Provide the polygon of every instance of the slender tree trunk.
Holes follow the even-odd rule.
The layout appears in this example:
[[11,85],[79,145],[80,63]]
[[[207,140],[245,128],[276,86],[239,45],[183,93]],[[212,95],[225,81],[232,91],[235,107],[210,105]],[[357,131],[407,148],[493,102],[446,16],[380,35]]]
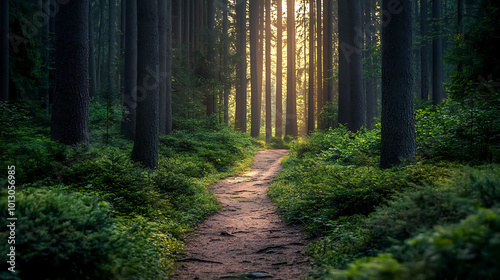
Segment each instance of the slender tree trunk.
[[258,106],[259,108],[258,113],[259,133],[260,137],[260,126],[262,118],[263,103],[262,101],[264,88],[263,85],[264,59],[264,28],[265,30],[264,21],[264,0],[257,0],[259,4],[258,12],[258,44],[257,61],[258,69],[257,73],[258,81],[258,89],[259,87],[258,96]]
[[[382,109],[381,152],[380,167],[387,168],[414,160],[416,152],[414,119],[413,108],[413,93],[412,52],[412,9],[411,0],[401,0],[402,7],[399,13],[393,13],[390,22],[383,23],[382,36]],[[395,9],[390,6],[391,0],[383,0],[383,10]]]
[[[99,11],[100,15],[99,24],[99,30],[97,48],[98,53],[97,56],[97,62],[96,60],[97,66],[96,72],[97,80],[97,87],[98,93],[102,91],[103,86],[102,85],[103,82],[102,77],[102,73],[103,63],[102,63],[104,55],[103,56],[104,50],[103,52],[104,46],[103,34],[104,18],[104,4],[106,0],[99,0],[100,2],[100,7]],[[99,94],[98,94],[96,99],[99,100],[100,96],[100,94]]]
[[152,77],[150,72],[157,67],[159,54],[158,11],[158,5],[157,0],[143,0],[137,3],[138,42],[138,72],[137,81],[138,85],[137,92],[138,96],[137,105],[137,109],[136,131],[134,145],[132,153],[132,160],[136,162],[141,162],[146,167],[152,169],[156,169],[158,165],[159,125],[159,98],[158,77]]
[[298,137],[296,98],[297,98],[296,89],[296,80],[295,55],[296,57],[295,48],[295,0],[287,0],[287,69],[287,99],[286,106],[287,104],[286,120],[285,135],[289,135],[294,137]]
[[443,50],[442,29],[441,23],[442,15],[442,0],[433,0],[433,7],[432,11],[433,19],[433,66],[432,87],[433,103],[436,104],[440,103],[442,101],[444,93],[443,84],[443,58],[442,54]]
[[272,113],[271,90],[271,86],[272,82],[271,77],[271,37],[272,39],[271,30],[271,0],[265,0],[265,10],[266,8],[265,15],[265,23],[266,29],[265,33],[266,49],[266,106],[266,139],[270,139],[272,136]]
[[350,124],[350,109],[351,105],[350,90],[350,75],[349,68],[351,48],[349,44],[350,33],[352,29],[349,26],[349,7],[348,0],[339,0],[338,3],[339,24],[338,22],[339,36],[339,89],[338,120],[339,124],[346,125]]
[[246,45],[247,41],[246,34],[247,27],[246,26],[246,8],[247,4],[246,0],[238,2],[236,8],[238,31],[239,37],[237,42],[238,46],[239,62],[238,61],[239,72],[238,81],[240,90],[240,94],[236,100],[236,105],[239,110],[236,115],[238,120],[237,127],[243,132],[247,132],[247,122],[246,118],[247,110],[247,64]]
[[308,104],[308,121],[307,130],[310,134],[315,128],[315,113],[314,92],[315,86],[314,88],[314,83],[315,75],[314,77],[315,59],[315,34],[314,1],[310,0],[309,3],[309,81]]
[[182,16],[182,0],[173,0],[172,3],[173,8],[172,31],[174,39],[174,48],[179,49],[182,42],[182,21],[183,23]]
[[258,37],[259,29],[258,31],[259,19],[259,5],[258,1],[252,0],[249,3],[250,37],[250,47],[251,69],[251,137],[258,137],[260,133],[260,124],[258,116],[260,111],[258,94],[259,96],[258,69]]
[[190,36],[190,29],[191,31],[190,23],[191,21],[189,8],[190,10],[189,0],[184,0],[183,3],[183,12],[182,23],[181,27],[183,28],[182,33],[182,41],[183,45],[184,53],[187,59],[187,63],[189,66],[190,61],[191,47],[189,42]]
[[[207,39],[207,57],[209,64],[208,68],[210,73],[209,72],[210,77],[215,77],[215,73],[212,72],[216,65],[215,58],[215,51],[214,53],[215,44],[214,40],[215,34],[215,18],[216,14],[215,11],[214,0],[208,0],[207,5],[208,34]],[[208,92],[206,97],[207,111],[208,116],[217,112],[216,107],[216,96],[215,91],[211,92]]]
[[420,56],[421,62],[421,84],[420,88],[421,92],[420,96],[422,100],[429,100],[429,93],[430,89],[429,84],[429,66],[430,48],[428,38],[429,34],[428,13],[428,6],[429,0],[420,0],[420,15],[421,37],[422,39]]
[[89,17],[88,21],[89,33],[89,97],[93,99],[96,95],[97,88],[96,79],[95,52],[94,49],[94,33],[93,31],[94,27],[92,11],[91,6],[91,2],[93,1],[89,1]]
[[116,50],[115,52],[116,28],[116,0],[109,0],[109,25],[108,58],[108,89],[107,91],[108,97],[109,100],[115,92],[116,75],[115,68]]
[[159,134],[166,134],[167,110],[167,74],[166,76],[167,68],[167,23],[169,16],[167,13],[167,0],[158,0],[158,16],[159,48],[159,57],[158,61],[159,65],[159,119]]
[[317,37],[316,35],[317,41],[317,91],[316,95],[317,95],[318,124],[318,128],[323,128],[323,120],[321,120],[321,112],[323,109],[324,100],[323,102],[323,82],[322,49],[322,5],[321,0],[317,0]]
[[1,12],[0,23],[0,101],[9,101],[9,1],[3,0],[0,5]]
[[[457,7],[457,34],[458,32],[460,42],[463,42],[465,38],[464,39],[465,33],[464,17],[465,13],[465,0],[458,0]],[[457,70],[458,72],[462,72],[463,68],[462,62],[459,62],[457,66]]]
[[333,39],[334,29],[333,16],[334,4],[333,0],[326,0],[326,4],[324,8],[324,12],[326,16],[324,20],[326,19],[324,26],[326,28],[324,34],[324,53],[325,57],[324,66],[324,74],[326,78],[325,83],[323,87],[324,94],[323,98],[325,102],[334,103],[334,90],[333,86],[334,82],[333,77],[334,76],[333,69]]
[[89,87],[88,82],[88,64],[89,48],[88,21],[89,5],[88,1],[71,1],[65,5],[61,5],[57,18],[56,59],[56,79],[57,85],[53,107],[52,118],[51,139],[68,145],[83,144],[87,144],[89,139],[89,117],[88,113],[89,101],[88,91]]
[[355,132],[365,125],[365,116],[366,108],[363,93],[363,81],[362,48],[363,44],[362,23],[362,17],[361,0],[349,0],[348,2],[350,14],[349,15],[350,24],[349,41],[354,50],[348,58],[350,71],[350,118],[349,127],[351,131]]
[[134,139],[135,135],[136,125],[137,87],[137,61],[138,57],[137,40],[137,0],[127,0],[126,9],[126,28],[125,43],[124,92],[123,101],[124,109],[121,126],[121,133],[128,139]]
[[283,43],[282,41],[283,35],[282,4],[282,0],[277,0],[277,50],[276,85],[276,117],[275,132],[275,136],[281,138],[283,135],[283,124],[282,115],[283,117],[282,102],[283,79],[282,72],[282,61],[283,57],[282,53]]
[[172,100],[172,66],[173,52],[172,21],[172,0],[165,0],[167,3],[166,9],[167,7],[166,38],[167,38],[166,45],[166,101],[166,112],[165,133],[168,134],[172,133],[173,129],[173,123]]
[[222,34],[224,58],[224,65],[223,69],[224,75],[223,74],[224,94],[224,122],[227,126],[229,122],[229,103],[230,83],[229,78],[230,74],[229,67],[229,39],[230,41],[229,32],[229,26],[228,11],[229,9],[228,4],[228,0],[223,0],[223,25]]
[[366,65],[368,69],[368,76],[365,80],[366,119],[366,125],[368,129],[372,129],[374,126],[376,100],[376,94],[375,96],[374,86],[375,82],[372,76],[373,66],[373,62],[372,57],[373,53],[370,49],[372,45],[372,32],[369,28],[372,24],[373,19],[371,18],[372,12],[372,6],[371,4],[372,0],[364,0],[365,10],[365,25],[366,29],[365,32],[366,36],[365,49],[368,49],[365,53],[366,59]]

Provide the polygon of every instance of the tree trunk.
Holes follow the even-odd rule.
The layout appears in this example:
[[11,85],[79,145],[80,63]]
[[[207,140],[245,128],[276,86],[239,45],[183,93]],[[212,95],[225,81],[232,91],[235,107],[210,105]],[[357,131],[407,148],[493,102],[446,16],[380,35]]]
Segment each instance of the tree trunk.
[[338,10],[339,18],[338,16],[339,42],[339,85],[338,120],[339,124],[346,125],[350,124],[350,79],[349,64],[350,50],[352,50],[348,43],[349,41],[351,29],[349,26],[349,7],[348,0],[338,0]]
[[443,84],[443,47],[441,19],[442,9],[442,0],[433,0],[433,7],[432,11],[433,23],[434,23],[433,28],[433,75],[432,88],[433,102],[435,105],[440,103],[442,101],[444,93]]
[[422,100],[428,100],[430,87],[429,86],[429,64],[430,48],[428,40],[429,32],[428,15],[428,6],[429,0],[420,0],[420,15],[421,37],[422,39],[420,56],[421,62],[421,92],[420,96]]
[[259,133],[260,137],[260,126],[262,118],[263,103],[262,100],[264,88],[263,89],[264,56],[264,0],[257,0],[259,4],[258,11],[259,11],[258,16],[258,32],[257,63],[258,71],[257,69],[258,85],[258,113]]
[[324,73],[325,79],[323,87],[324,97],[323,95],[324,102],[334,103],[334,99],[333,76],[334,76],[333,69],[333,39],[334,29],[333,16],[334,4],[333,0],[326,0],[324,8],[324,34]]
[[372,76],[373,76],[373,59],[372,57],[373,53],[371,50],[372,42],[372,31],[369,29],[375,19],[372,19],[372,8],[371,4],[372,0],[364,0],[365,2],[365,32],[366,36],[365,49],[368,49],[365,53],[366,59],[366,65],[368,69],[368,76],[365,80],[366,119],[366,125],[368,129],[372,129],[374,126],[376,100],[376,95],[374,89],[375,82]]
[[167,0],[158,0],[158,17],[159,25],[158,23],[159,41],[159,61],[158,59],[159,67],[159,134],[166,134],[167,110],[167,74],[166,76],[167,68],[167,21],[169,17],[167,14]]
[[349,80],[350,84],[350,116],[349,129],[354,132],[355,132],[365,125],[365,114],[366,110],[363,93],[363,80],[362,49],[363,45],[361,0],[348,0],[349,10],[349,18],[350,22],[349,43],[354,49],[348,58],[350,71],[350,76]]
[[187,63],[189,64],[190,60],[191,48],[189,43],[190,35],[190,29],[191,31],[190,22],[191,22],[189,8],[190,10],[189,0],[184,0],[183,3],[183,11],[182,24],[181,26],[183,30],[182,31],[182,41],[183,45],[184,53],[187,59]]
[[238,2],[236,8],[237,18],[238,32],[239,36],[237,44],[238,44],[238,48],[239,60],[238,64],[239,70],[239,74],[238,79],[240,91],[238,98],[236,100],[236,105],[239,111],[237,109],[237,118],[238,122],[236,125],[242,132],[246,132],[247,128],[246,124],[247,90],[247,74],[246,41],[246,0]]
[[180,48],[182,41],[182,10],[182,0],[172,0],[173,17],[172,20],[172,31],[174,39],[174,45],[173,43],[174,48]]
[[286,118],[285,135],[289,135],[294,137],[298,136],[297,120],[296,95],[296,80],[295,55],[296,57],[295,48],[295,1],[289,0],[287,2],[287,69],[287,99],[286,106],[287,104]]
[[255,0],[251,0],[249,3],[250,37],[250,47],[251,69],[251,137],[258,137],[260,133],[259,111],[260,111],[258,94],[259,96],[258,69],[258,38],[259,28],[258,30],[259,22],[259,3]]
[[228,4],[228,0],[223,0],[223,23],[222,34],[223,38],[221,38],[223,41],[223,53],[224,57],[223,70],[224,76],[223,74],[224,94],[224,122],[227,126],[229,122],[229,104],[230,82],[229,75],[230,77],[229,62],[229,43],[230,39],[229,34],[229,26],[228,11],[229,9]]
[[88,21],[89,33],[89,97],[93,99],[96,95],[97,88],[96,81],[96,72],[95,61],[94,40],[94,36],[93,29],[94,31],[93,18],[91,8],[91,2],[93,1],[89,1],[89,17]]
[[383,0],[383,10],[396,9],[401,12],[392,14],[389,22],[386,21],[383,25],[382,34],[382,110],[381,151],[380,168],[389,168],[394,165],[398,165],[410,161],[414,160],[416,152],[413,101],[412,47],[412,6],[410,0],[401,0],[401,6],[395,7],[391,4],[392,0]]
[[97,70],[96,68],[97,88],[98,93],[95,99],[99,100],[101,91],[102,91],[103,86],[102,85],[103,82],[102,77],[103,60],[104,54],[103,56],[104,50],[104,41],[103,37],[104,37],[103,33],[104,27],[104,4],[106,0],[99,0],[100,2],[100,6],[99,13],[100,13],[98,37],[97,48],[97,53],[98,51],[96,64]]
[[[464,39],[465,33],[464,17],[465,13],[465,0],[458,0],[457,7],[457,34],[458,32],[460,42],[463,42],[465,38]],[[458,72],[462,72],[463,68],[462,62],[459,62],[457,66],[457,70]]]
[[108,40],[109,38],[108,45],[108,84],[107,97],[109,100],[115,92],[116,75],[115,68],[116,50],[115,46],[116,36],[116,17],[115,13],[116,7],[116,0],[109,0],[109,29]]
[[0,101],[9,101],[9,1],[4,0],[0,5],[1,10],[0,25]]
[[173,123],[172,100],[172,65],[173,53],[172,49],[173,45],[172,30],[172,0],[165,0],[167,3],[166,9],[167,7],[166,38],[167,38],[166,45],[166,101],[166,113],[165,130],[165,134],[170,134],[173,130]]
[[283,135],[283,122],[282,118],[283,114],[282,105],[282,90],[283,88],[282,65],[283,54],[282,56],[283,41],[282,43],[283,35],[282,4],[282,0],[277,0],[277,56],[276,79],[276,116],[275,133],[275,137],[281,138]]
[[126,9],[126,24],[124,73],[124,92],[123,101],[124,109],[121,126],[121,132],[126,139],[134,139],[136,127],[136,118],[137,94],[136,96],[137,88],[137,12],[137,0],[127,0]]
[[132,155],[132,160],[136,162],[141,162],[146,168],[155,169],[158,167],[159,123],[159,100],[158,77],[151,76],[151,72],[158,66],[159,48],[158,21],[158,5],[157,0],[142,0],[137,6],[138,40],[138,72],[137,79],[138,83],[137,94],[138,94],[137,107],[136,133]]
[[314,2],[315,1],[311,0],[309,2],[309,81],[308,104],[308,121],[307,128],[308,134],[314,131],[315,127],[315,114],[314,91],[314,83],[315,75],[314,77],[315,59],[315,42],[314,38],[315,33]]
[[272,136],[272,115],[271,92],[271,86],[272,82],[271,77],[271,41],[272,37],[271,32],[271,0],[265,0],[265,26],[266,32],[265,30],[266,60],[266,120],[266,139],[270,139]]
[[57,18],[56,59],[56,80],[57,86],[53,105],[51,139],[68,145],[83,144],[87,144],[89,139],[89,117],[88,113],[89,101],[88,91],[89,87],[88,80],[88,60],[89,46],[88,24],[89,2],[83,1],[71,1],[65,5],[61,5]]
[[[208,26],[207,47],[207,57],[209,64],[208,70],[210,77],[215,79],[216,74],[212,71],[216,68],[215,55],[216,57],[214,50],[215,46],[214,37],[216,36],[215,31],[215,18],[216,14],[215,11],[214,0],[208,0],[207,5],[207,21]],[[216,113],[216,96],[215,91],[210,91],[206,93],[207,117],[215,113]]]
[[317,37],[316,35],[317,41],[317,98],[317,105],[318,117],[317,115],[318,123],[318,128],[323,128],[323,123],[320,116],[323,109],[323,103],[324,105],[323,96],[323,82],[322,49],[322,7],[321,0],[317,0]]

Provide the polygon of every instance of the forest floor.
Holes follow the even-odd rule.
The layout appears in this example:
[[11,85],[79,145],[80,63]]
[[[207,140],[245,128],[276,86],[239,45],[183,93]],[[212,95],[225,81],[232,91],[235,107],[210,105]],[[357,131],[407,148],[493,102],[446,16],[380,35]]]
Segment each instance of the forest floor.
[[187,240],[188,256],[179,260],[179,270],[174,279],[200,279],[204,280],[221,279],[247,279],[264,278],[290,280],[299,279],[307,273],[310,266],[304,253],[306,245],[306,236],[299,226],[288,225],[282,220],[273,203],[267,195],[268,186],[281,169],[281,158],[289,152],[286,150],[266,150],[257,153],[251,170],[240,176],[226,179],[212,186],[213,191],[223,206],[221,211],[207,218]]

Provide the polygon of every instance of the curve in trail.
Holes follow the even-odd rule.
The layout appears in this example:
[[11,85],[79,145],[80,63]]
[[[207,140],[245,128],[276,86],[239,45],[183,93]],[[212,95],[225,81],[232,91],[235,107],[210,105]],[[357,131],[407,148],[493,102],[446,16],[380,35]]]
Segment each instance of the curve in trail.
[[200,226],[198,231],[187,241],[188,257],[180,260],[180,269],[174,279],[200,279],[204,280],[219,279],[244,279],[263,278],[288,280],[299,279],[308,272],[309,265],[304,254],[305,244],[305,235],[298,226],[287,225],[283,222],[274,205],[267,195],[268,185],[281,169],[281,158],[289,151],[283,150],[265,150],[257,153],[251,170],[243,175],[226,179],[216,184],[212,188],[222,205],[222,211],[211,216]]

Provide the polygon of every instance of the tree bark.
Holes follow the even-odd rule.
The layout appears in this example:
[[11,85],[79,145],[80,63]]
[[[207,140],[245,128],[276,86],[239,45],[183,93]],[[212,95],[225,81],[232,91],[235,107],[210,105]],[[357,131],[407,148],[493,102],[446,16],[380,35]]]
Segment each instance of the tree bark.
[[282,53],[283,43],[283,36],[282,5],[282,0],[277,0],[277,56],[276,79],[276,116],[275,133],[275,137],[281,138],[283,135],[283,122],[282,118],[283,114],[282,105],[282,94],[283,86],[282,67],[282,62],[283,57]]
[[246,46],[247,41],[246,34],[246,4],[246,0],[238,2],[236,7],[237,21],[237,25],[239,37],[237,42],[238,46],[238,65],[239,73],[238,71],[239,95],[236,100],[237,112],[236,111],[237,118],[237,122],[236,127],[240,129],[241,132],[246,132],[247,128],[246,124],[247,90],[247,69]]
[[137,92],[138,96],[137,105],[137,109],[136,131],[133,151],[132,152],[132,160],[136,162],[141,162],[146,168],[155,169],[158,167],[159,123],[159,98],[158,77],[153,77],[151,73],[158,67],[159,48],[158,21],[158,5],[157,0],[142,0],[137,6],[138,36],[138,70],[137,81],[138,85]]
[[116,0],[109,0],[109,15],[108,50],[108,80],[107,99],[110,99],[115,92],[116,74],[115,68],[116,50],[115,46],[116,38]]
[[88,89],[89,91],[88,76],[88,57],[89,49],[88,21],[89,5],[88,1],[71,1],[65,5],[61,5],[57,18],[56,59],[56,84],[57,84],[53,106],[51,134],[51,139],[68,145],[83,144],[88,144],[89,136],[89,117],[88,112],[89,102]]
[[295,1],[289,0],[287,2],[287,70],[287,101],[286,103],[287,107],[286,118],[285,135],[296,137],[298,136],[297,120],[296,95],[296,80],[295,55],[296,57],[295,48]]
[[271,32],[271,0],[265,0],[265,30],[266,28],[265,35],[266,69],[266,139],[270,139],[272,136],[272,115],[271,92],[271,86],[272,82],[271,77],[271,41],[272,37]]
[[0,29],[0,101],[9,101],[9,1],[2,1],[0,8],[1,8]]
[[89,97],[93,99],[96,95],[97,88],[96,79],[95,55],[94,46],[94,33],[93,35],[94,25],[93,18],[91,8],[91,2],[93,1],[89,1],[89,16],[88,20],[89,34]]
[[167,3],[166,9],[167,7],[166,38],[167,38],[166,45],[166,107],[166,115],[165,130],[165,134],[170,134],[173,130],[173,123],[172,100],[172,72],[173,56],[173,52],[172,21],[172,0],[165,0]]
[[251,137],[258,137],[260,134],[260,126],[259,113],[260,109],[259,104],[259,95],[261,88],[259,90],[258,73],[258,51],[259,15],[259,3],[255,0],[251,0],[249,3],[250,37],[250,47],[251,69]]
[[373,59],[372,57],[373,53],[371,50],[372,42],[372,31],[369,29],[375,19],[372,19],[372,0],[364,0],[365,2],[365,32],[366,36],[365,47],[368,50],[365,52],[366,60],[366,65],[369,71],[368,76],[365,80],[365,89],[366,111],[366,125],[368,129],[372,129],[374,126],[374,120],[376,116],[375,111],[375,107],[377,102],[376,94],[374,90],[374,86],[376,82],[374,81],[373,76]]
[[136,127],[137,85],[137,57],[138,53],[137,46],[137,0],[127,0],[126,9],[126,25],[125,46],[124,89],[123,103],[124,109],[121,126],[121,132],[126,139],[134,139]]
[[361,0],[349,0],[349,17],[350,23],[349,42],[353,49],[353,51],[349,57],[350,61],[349,65],[350,76],[349,80],[350,84],[350,116],[349,129],[354,132],[355,132],[365,125],[366,109],[363,93],[363,80],[362,49],[363,44],[362,23],[362,17]]
[[351,29],[349,27],[349,11],[348,0],[339,0],[338,2],[339,20],[338,26],[339,32],[339,86],[338,121],[340,125],[348,125],[350,122],[350,83],[349,60],[350,47],[348,43],[349,41]]
[[172,3],[173,14],[172,25],[172,31],[174,39],[174,45],[173,43],[174,48],[180,48],[182,41],[182,10],[182,0],[173,0]]
[[323,128],[323,120],[321,120],[321,112],[323,109],[324,102],[323,99],[323,82],[322,49],[322,5],[321,0],[317,0],[317,37],[316,35],[317,41],[317,90],[316,94],[317,100],[317,105],[318,117],[317,115],[318,123],[318,128]]
[[397,6],[391,5],[392,0],[383,0],[383,10],[395,9],[400,12],[391,14],[390,22],[387,21],[383,23],[382,35],[382,109],[381,154],[380,164],[381,168],[389,168],[394,165],[398,165],[410,161],[414,160],[416,152],[414,119],[413,108],[413,85],[412,60],[412,9],[411,0],[401,0],[401,6]]
[[420,54],[421,64],[421,89],[420,98],[423,100],[429,100],[429,93],[430,89],[429,84],[429,64],[430,48],[428,40],[429,35],[428,12],[428,6],[429,0],[420,0],[420,14],[421,38],[421,50]]
[[314,83],[315,77],[314,72],[315,74],[315,42],[314,38],[315,32],[314,1],[310,0],[309,3],[309,76],[308,107],[308,117],[307,128],[308,134],[314,131],[315,127],[315,114],[314,91],[315,87]]
[[440,103],[442,100],[444,95],[443,82],[443,45],[441,20],[442,12],[442,0],[433,0],[432,17],[433,15],[433,71],[432,90],[433,102],[435,105]]
[[0,5],[1,13],[0,22],[0,101],[9,101],[9,1],[2,1]]
[[166,76],[167,68],[167,21],[169,16],[167,14],[167,0],[158,0],[158,16],[159,48],[159,56],[158,60],[159,66],[159,132],[161,135],[166,134],[167,110],[167,74]]
[[[215,60],[215,52],[214,50],[215,46],[214,37],[216,36],[215,31],[215,18],[216,14],[215,11],[214,0],[208,0],[207,5],[207,21],[208,26],[207,47],[207,57],[209,64],[209,74],[211,78],[214,77],[215,79],[215,74],[213,71],[216,65]],[[215,113],[216,113],[216,96],[215,91],[211,92],[210,90],[206,93],[207,117]]]
[[223,67],[223,71],[224,75],[223,74],[224,94],[224,122],[227,126],[229,122],[229,103],[230,83],[229,78],[230,74],[229,67],[229,39],[230,41],[229,34],[229,26],[228,11],[229,9],[228,4],[228,0],[223,0],[223,26],[222,33],[224,61]]

